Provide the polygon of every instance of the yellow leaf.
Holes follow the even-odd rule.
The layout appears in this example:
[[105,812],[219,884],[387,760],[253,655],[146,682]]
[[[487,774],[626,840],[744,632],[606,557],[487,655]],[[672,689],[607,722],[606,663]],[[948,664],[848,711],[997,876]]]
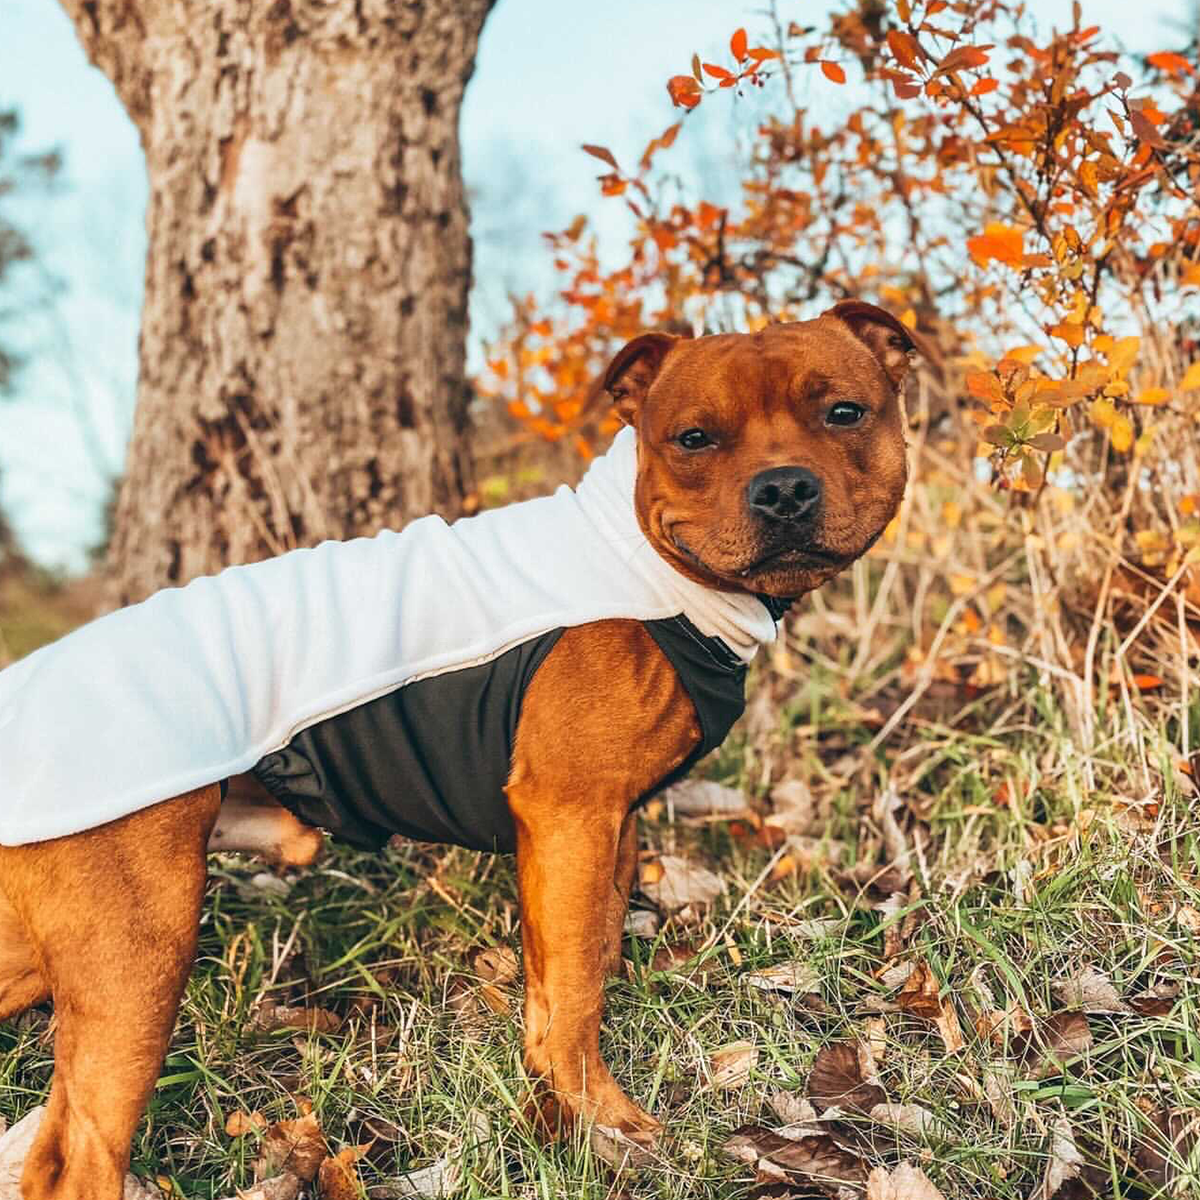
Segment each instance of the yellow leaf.
[[1090,413],[1092,423],[1101,428],[1108,428],[1112,426],[1117,416],[1115,407],[1110,400],[1099,398],[1091,404]]
[[960,525],[962,514],[961,506],[956,501],[945,501],[942,507],[942,517],[944,525],[950,529],[955,529]]
[[1164,553],[1171,548],[1171,536],[1159,530],[1143,530],[1135,533],[1135,540],[1139,549],[1143,554],[1150,553]]
[[1154,387],[1142,390],[1138,395],[1135,402],[1145,405],[1156,405],[1164,403],[1169,398],[1170,394],[1167,389],[1160,387]]
[[971,594],[975,590],[976,584],[975,576],[968,574],[951,574],[948,582],[952,593],[956,596],[963,596]]
[[1108,354],[1108,365],[1111,372],[1120,375],[1124,375],[1136,360],[1140,345],[1140,337],[1126,337],[1116,341]]
[[914,309],[910,307],[899,318],[900,322],[908,329],[915,329],[917,325],[917,319]]
[[1110,433],[1113,449],[1120,453],[1127,453],[1133,445],[1134,435],[1132,423],[1123,415],[1117,414],[1111,425]]
[[1200,359],[1190,365],[1184,375],[1179,385],[1179,390],[1185,390],[1200,389]]
[[1105,334],[1100,334],[1094,341],[1093,345],[1096,352],[1107,355],[1111,350],[1114,344],[1114,340],[1111,335]]

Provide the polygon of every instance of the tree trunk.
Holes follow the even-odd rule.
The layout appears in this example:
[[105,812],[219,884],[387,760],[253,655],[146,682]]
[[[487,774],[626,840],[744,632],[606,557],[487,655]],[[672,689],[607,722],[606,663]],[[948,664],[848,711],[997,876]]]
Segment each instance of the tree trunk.
[[91,59],[108,74],[141,134],[149,172],[148,253],[135,424],[108,555],[121,601],[135,600],[164,585],[327,538],[368,534],[433,510],[456,516],[470,487],[464,350],[471,251],[458,148],[458,118],[488,0],[63,0]]

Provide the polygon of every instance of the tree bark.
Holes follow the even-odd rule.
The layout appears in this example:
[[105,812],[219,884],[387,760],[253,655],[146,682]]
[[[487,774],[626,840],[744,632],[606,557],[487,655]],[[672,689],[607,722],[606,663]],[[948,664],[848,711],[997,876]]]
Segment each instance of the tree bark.
[[148,250],[135,424],[110,542],[109,561],[121,601],[137,600],[160,586],[327,538],[369,534],[433,510],[456,516],[470,487],[464,352],[471,253],[457,141],[460,104],[489,0],[62,0],[92,61],[107,73],[141,134],[149,175]]

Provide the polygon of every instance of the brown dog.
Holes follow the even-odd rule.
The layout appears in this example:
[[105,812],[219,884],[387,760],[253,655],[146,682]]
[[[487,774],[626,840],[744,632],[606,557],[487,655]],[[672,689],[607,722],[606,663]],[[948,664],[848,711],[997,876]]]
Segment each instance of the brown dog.
[[[634,339],[616,356],[604,380],[621,419],[636,431],[636,521],[649,545],[679,576],[742,608],[755,596],[771,613],[831,578],[871,547],[899,507],[907,477],[900,394],[913,345],[905,328],[881,309],[850,300],[813,321],[774,326],[752,335],[719,335],[691,340],[653,333]],[[195,950],[208,847],[258,849],[292,863],[312,859],[319,839],[251,779],[234,779],[224,813],[218,781],[69,836],[0,847],[0,1019],[52,996],[57,1014],[55,1073],[46,1114],[21,1179],[26,1200],[118,1200],[132,1136],[159,1073]],[[619,965],[622,927],[636,868],[635,806],[713,741],[711,722],[652,621],[612,618],[568,627],[557,638],[525,685],[504,792],[515,835],[526,984],[525,1055],[528,1072],[544,1084],[547,1116],[568,1120],[578,1116],[637,1135],[652,1135],[660,1124],[624,1094],[599,1056],[604,973]],[[684,631],[709,659],[726,648]],[[744,666],[725,660],[720,668],[740,689]]]

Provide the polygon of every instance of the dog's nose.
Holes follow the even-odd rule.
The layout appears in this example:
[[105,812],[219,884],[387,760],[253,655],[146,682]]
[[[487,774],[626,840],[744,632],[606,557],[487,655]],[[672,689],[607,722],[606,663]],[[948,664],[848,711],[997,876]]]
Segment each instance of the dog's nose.
[[747,491],[750,508],[770,521],[797,521],[813,513],[821,499],[821,482],[814,473],[804,467],[788,466],[770,469],[759,473],[750,482]]

